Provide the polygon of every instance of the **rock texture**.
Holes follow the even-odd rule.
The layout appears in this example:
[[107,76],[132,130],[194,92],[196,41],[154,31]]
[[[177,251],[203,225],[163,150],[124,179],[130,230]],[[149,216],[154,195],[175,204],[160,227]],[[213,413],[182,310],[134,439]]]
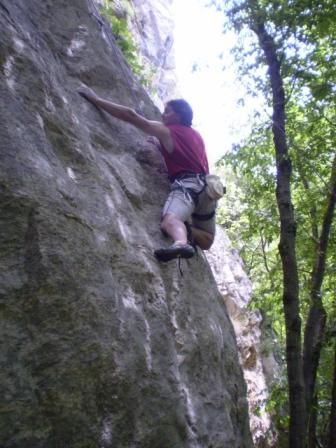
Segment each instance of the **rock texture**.
[[160,266],[153,257],[154,248],[167,243],[159,231],[160,210],[169,189],[160,158],[141,132],[108,117],[84,101],[76,92],[81,83],[87,83],[99,93],[124,104],[139,108],[146,115],[155,118],[157,111],[143,90],[132,78],[108,35],[96,19],[91,2],[54,0],[2,0],[0,4],[1,45],[0,50],[0,260],[1,338],[2,344],[0,374],[2,404],[0,424],[0,446],[6,448],[97,448],[197,448],[247,448],[252,446],[248,423],[246,388],[239,363],[234,332],[209,266],[203,255],[183,263],[183,278],[174,262]]
[[255,448],[268,448],[277,446],[277,435],[272,424],[271,413],[265,407],[269,392],[269,388],[279,374],[279,366],[274,356],[275,345],[269,330],[265,330],[262,316],[259,310],[250,310],[246,307],[250,301],[252,292],[252,286],[246,274],[241,260],[236,250],[231,246],[230,242],[223,229],[217,225],[216,243],[207,254],[208,259],[235,330],[239,351],[239,355],[247,386],[250,418],[250,426]]
[[[140,61],[151,80],[150,95],[155,104],[163,111],[164,102],[175,97],[179,97],[178,82],[176,74],[176,70],[174,46],[174,31],[173,0],[131,0],[127,1],[115,0],[110,0],[109,4],[117,16],[125,18],[137,48]],[[99,7],[103,4],[103,0],[94,0]]]
[[152,95],[154,101],[162,110],[164,102],[175,97],[179,97],[178,90],[178,80],[176,74],[176,70],[174,46],[174,19],[172,10],[173,0],[132,0],[130,3],[132,7],[133,13],[131,21],[131,30],[139,48],[145,64],[155,66],[155,71],[153,77],[153,81],[154,91]]

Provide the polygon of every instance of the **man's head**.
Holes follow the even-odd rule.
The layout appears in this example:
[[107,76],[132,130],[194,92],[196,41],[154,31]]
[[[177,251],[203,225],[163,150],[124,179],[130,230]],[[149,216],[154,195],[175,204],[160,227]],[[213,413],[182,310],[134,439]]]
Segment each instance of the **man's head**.
[[183,99],[174,99],[176,100],[171,100],[167,102],[162,116],[162,120],[165,125],[174,124],[180,124],[189,127],[192,125],[193,113],[191,106]]

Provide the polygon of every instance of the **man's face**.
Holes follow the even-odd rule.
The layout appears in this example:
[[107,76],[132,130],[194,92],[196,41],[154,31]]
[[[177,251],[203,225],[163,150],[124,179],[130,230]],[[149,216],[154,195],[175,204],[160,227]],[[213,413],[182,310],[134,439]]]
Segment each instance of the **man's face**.
[[179,116],[173,109],[170,105],[166,105],[164,110],[162,114],[162,121],[164,125],[179,124],[180,122],[180,118]]

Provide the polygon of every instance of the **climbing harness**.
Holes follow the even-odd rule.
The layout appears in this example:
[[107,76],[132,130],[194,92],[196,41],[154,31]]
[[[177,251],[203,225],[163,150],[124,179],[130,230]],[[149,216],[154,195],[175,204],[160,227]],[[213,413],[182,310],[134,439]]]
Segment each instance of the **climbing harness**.
[[[177,190],[183,191],[184,194],[187,199],[191,199],[194,203],[196,207],[200,199],[199,198],[200,194],[207,188],[207,183],[206,181],[207,175],[200,173],[183,172],[178,174],[174,181],[172,185],[172,191]],[[203,183],[203,187],[198,191],[196,191],[183,185],[182,180],[190,178],[195,178],[195,177]],[[207,214],[201,214],[193,213],[192,217],[201,221],[206,221],[211,219],[215,216],[216,210],[215,208],[213,211]]]
[[208,214],[199,214],[193,213],[192,216],[196,219],[202,221],[207,221],[211,219],[215,216],[216,212],[216,209]]

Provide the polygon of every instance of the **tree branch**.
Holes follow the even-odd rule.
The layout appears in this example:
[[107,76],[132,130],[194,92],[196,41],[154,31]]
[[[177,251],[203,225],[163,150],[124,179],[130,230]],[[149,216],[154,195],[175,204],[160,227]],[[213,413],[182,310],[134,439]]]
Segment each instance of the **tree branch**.
[[[315,391],[316,378],[325,326],[326,316],[326,312],[323,306],[321,294],[321,288],[324,276],[328,243],[334,212],[336,200],[336,154],[335,152],[330,179],[330,189],[328,192],[328,197],[318,246],[313,270],[311,278],[311,305],[306,324],[304,340],[304,373],[306,392],[306,398],[307,410],[310,415],[313,411],[313,406]],[[310,433],[314,432],[314,428],[310,428]]]

